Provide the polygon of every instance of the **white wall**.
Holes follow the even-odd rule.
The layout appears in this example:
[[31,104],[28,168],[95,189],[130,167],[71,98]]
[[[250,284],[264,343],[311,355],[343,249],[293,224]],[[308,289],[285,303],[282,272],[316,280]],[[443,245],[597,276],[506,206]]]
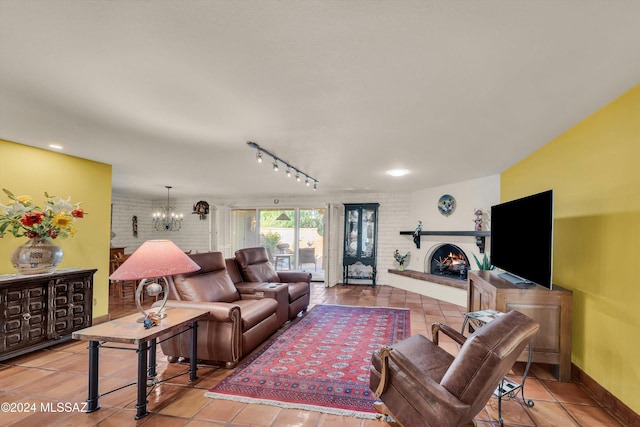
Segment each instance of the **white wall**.
[[[198,215],[192,215],[193,204],[198,201],[207,199],[189,200],[177,200],[171,199],[171,204],[177,212],[182,212],[184,216],[181,229],[173,232],[155,230],[153,226],[152,214],[162,206],[166,205],[166,200],[151,201],[114,194],[112,198],[112,230],[116,235],[111,241],[111,247],[125,247],[125,253],[133,253],[144,241],[152,239],[170,239],[184,251],[203,252],[215,249],[215,232],[212,236],[210,246],[210,226],[215,220],[216,211],[212,210],[205,221],[200,220]],[[132,216],[137,216],[138,232],[138,237],[133,237],[132,222]]]
[[[488,213],[491,206],[499,203],[500,187],[499,174],[487,177],[426,189],[410,193],[346,193],[332,196],[328,201],[326,197],[314,195],[293,198],[273,197],[219,200],[212,196],[186,201],[172,198],[171,204],[184,213],[183,228],[176,232],[158,232],[152,229],[151,214],[156,207],[166,204],[166,200],[148,201],[113,194],[113,229],[117,235],[112,241],[112,246],[126,246],[125,253],[131,253],[143,242],[148,239],[169,238],[184,250],[200,251],[215,250],[223,251],[228,256],[230,208],[266,208],[275,207],[279,209],[325,207],[331,204],[376,202],[380,204],[377,255],[378,284],[393,284],[387,269],[398,268],[392,255],[397,248],[402,253],[411,252],[406,268],[422,271],[425,256],[433,245],[446,242],[455,244],[463,249],[474,265],[471,254],[480,255],[473,237],[422,236],[421,250],[416,249],[411,236],[400,236],[399,231],[413,231],[420,219],[423,223],[423,230],[470,231],[474,229],[474,209],[479,208]],[[329,286],[341,281],[341,265],[343,229],[343,217],[338,219],[339,238],[332,239],[339,248],[330,248],[331,256],[338,258],[331,264],[339,266],[338,271],[332,271],[328,280]],[[457,205],[455,212],[448,217],[442,216],[437,209],[437,201],[444,193],[456,197]],[[199,221],[198,216],[191,214],[193,204],[199,200],[208,201],[211,206],[211,214],[208,221]],[[138,239],[131,237],[131,218],[134,214],[138,216]],[[421,283],[416,283],[415,288],[405,288],[405,282],[402,287],[422,294]],[[209,232],[210,222],[214,231]]]
[[[500,202],[500,178],[498,174],[486,177],[427,189],[412,193],[410,221],[403,230],[413,230],[421,219],[423,231],[474,231],[474,210],[479,209],[484,210],[487,219],[491,206]],[[410,263],[408,268],[424,272],[424,259],[433,247],[442,243],[452,243],[464,250],[472,264],[472,268],[476,268],[472,254],[482,258],[478,248],[475,243],[475,237],[467,236],[422,236],[421,247],[418,251],[413,245]],[[455,197],[457,204],[455,211],[449,216],[442,215],[437,208],[438,201],[445,193]],[[483,225],[483,230],[489,230],[490,221]],[[486,241],[487,254],[489,247],[489,237]],[[408,240],[412,241],[412,236],[403,236]]]

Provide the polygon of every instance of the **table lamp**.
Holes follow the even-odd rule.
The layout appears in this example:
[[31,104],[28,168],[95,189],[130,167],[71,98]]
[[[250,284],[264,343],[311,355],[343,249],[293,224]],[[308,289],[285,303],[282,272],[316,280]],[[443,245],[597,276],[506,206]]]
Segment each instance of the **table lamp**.
[[[200,266],[193,261],[177,246],[170,240],[147,240],[110,275],[108,279],[123,281],[127,280],[140,281],[136,289],[135,300],[137,308],[144,316],[137,321],[142,323],[147,317],[152,315],[162,319],[167,316],[163,310],[168,297],[168,282],[166,276],[188,273],[199,270]],[[146,290],[148,295],[157,297],[160,293],[164,292],[163,302],[157,311],[148,313],[142,308],[142,293]],[[163,281],[164,285],[160,285],[159,281]]]

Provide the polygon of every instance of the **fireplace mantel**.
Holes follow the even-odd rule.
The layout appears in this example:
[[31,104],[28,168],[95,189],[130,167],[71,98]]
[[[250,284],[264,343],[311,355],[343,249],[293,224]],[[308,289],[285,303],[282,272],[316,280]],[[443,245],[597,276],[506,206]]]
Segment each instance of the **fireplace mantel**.
[[[478,246],[480,253],[485,253],[485,238],[491,235],[491,231],[420,231],[420,236],[426,235],[445,236],[472,236],[476,238],[476,245]],[[414,231],[400,231],[400,235],[409,235],[413,236]]]

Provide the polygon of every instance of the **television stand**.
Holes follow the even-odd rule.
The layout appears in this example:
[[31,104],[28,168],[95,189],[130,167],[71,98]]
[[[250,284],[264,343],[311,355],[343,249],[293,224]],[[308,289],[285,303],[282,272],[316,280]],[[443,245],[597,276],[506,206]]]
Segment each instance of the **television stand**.
[[506,280],[515,285],[524,285],[526,286],[535,284],[533,282],[516,275],[508,272],[503,272],[505,273],[501,273],[497,276],[505,280]]
[[[467,312],[473,312],[490,309],[505,313],[511,310],[517,310],[535,320],[541,326],[538,332],[532,339],[532,362],[549,364],[554,365],[554,373],[560,381],[569,381],[571,377],[572,306],[572,292],[555,284],[551,290],[538,285],[523,287],[514,284],[500,277],[494,272],[486,271],[469,271],[468,276],[468,291]],[[527,362],[528,355],[526,351],[519,356],[518,361]]]

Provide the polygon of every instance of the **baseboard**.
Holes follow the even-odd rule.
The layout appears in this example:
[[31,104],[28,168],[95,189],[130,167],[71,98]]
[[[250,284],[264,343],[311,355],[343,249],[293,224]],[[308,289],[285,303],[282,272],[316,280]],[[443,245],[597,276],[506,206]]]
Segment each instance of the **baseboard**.
[[639,415],[613,395],[582,370],[573,363],[571,365],[572,370],[571,374],[574,381],[582,383],[588,391],[592,393],[595,398],[606,408],[610,410],[613,414],[633,427],[640,427],[640,415]]
[[92,325],[96,325],[98,324],[105,323],[111,320],[110,318],[110,314],[108,314],[98,317],[92,319]]

